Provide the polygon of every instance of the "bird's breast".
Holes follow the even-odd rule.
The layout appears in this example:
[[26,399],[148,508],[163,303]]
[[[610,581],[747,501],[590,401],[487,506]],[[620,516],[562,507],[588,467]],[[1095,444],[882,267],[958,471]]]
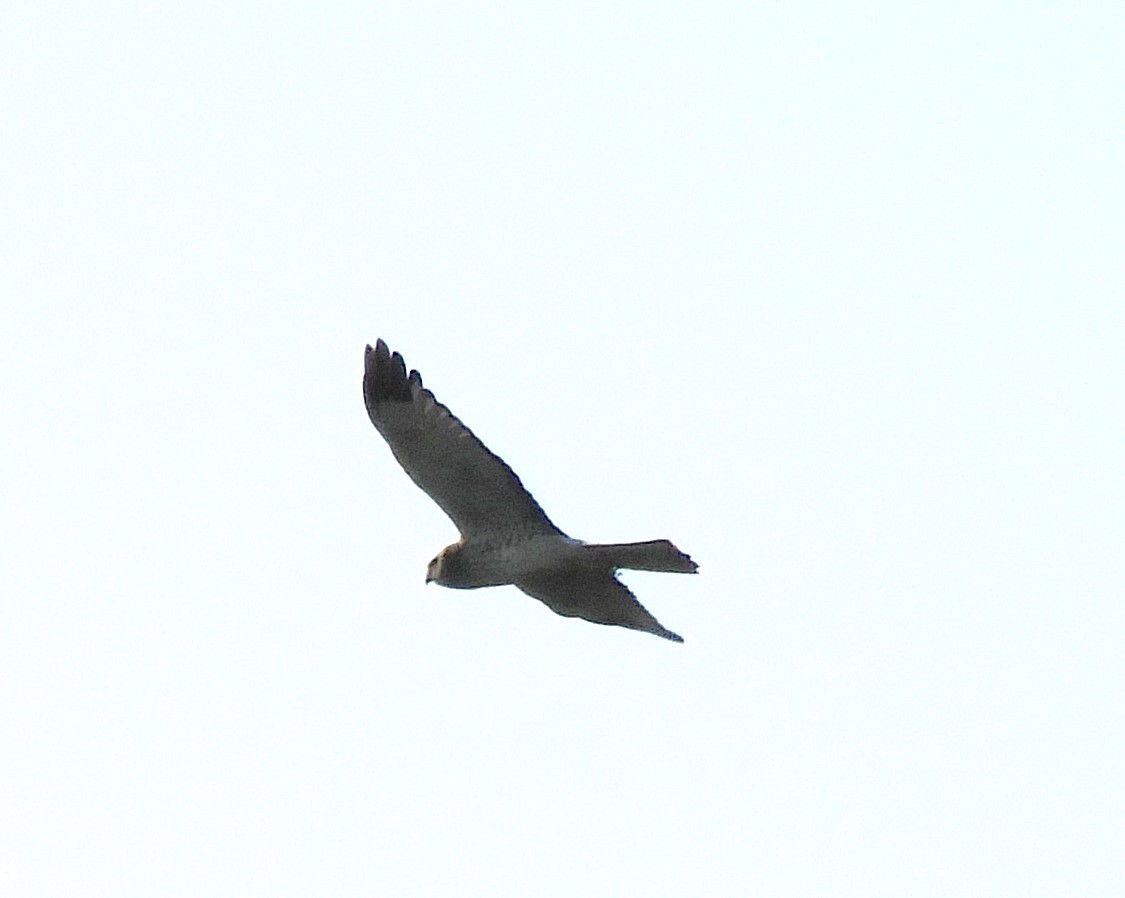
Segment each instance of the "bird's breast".
[[581,545],[568,537],[537,535],[525,538],[514,537],[487,541],[470,541],[464,544],[458,553],[458,582],[447,584],[467,588],[473,588],[516,583],[531,573],[563,563]]

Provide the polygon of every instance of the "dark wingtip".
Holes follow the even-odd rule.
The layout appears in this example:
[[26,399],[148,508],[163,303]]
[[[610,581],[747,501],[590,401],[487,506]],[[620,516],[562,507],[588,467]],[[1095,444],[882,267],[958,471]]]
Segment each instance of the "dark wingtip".
[[402,356],[396,352],[392,354],[384,341],[380,337],[373,348],[367,344],[365,356],[364,394],[369,408],[374,404],[388,401],[411,402],[413,397]]

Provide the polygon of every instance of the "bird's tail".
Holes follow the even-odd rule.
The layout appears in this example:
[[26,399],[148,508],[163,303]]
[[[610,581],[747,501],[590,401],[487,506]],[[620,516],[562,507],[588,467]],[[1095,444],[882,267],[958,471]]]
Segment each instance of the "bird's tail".
[[663,572],[695,573],[699,567],[687,554],[682,552],[668,540],[655,540],[651,541],[617,544],[588,544],[585,548],[588,552],[593,553],[604,563],[608,563],[611,567],[635,570]]

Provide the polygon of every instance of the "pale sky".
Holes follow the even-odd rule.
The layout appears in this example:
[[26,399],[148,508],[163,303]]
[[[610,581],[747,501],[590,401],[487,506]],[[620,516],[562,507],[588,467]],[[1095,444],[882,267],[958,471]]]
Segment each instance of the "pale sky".
[[[3,449],[0,530],[0,891],[6,896],[396,896],[709,896],[1119,896],[1125,893],[1125,122],[1124,17],[1120,3],[611,3],[56,4],[15,2],[0,33],[0,317]],[[557,617],[512,587],[465,593],[423,584],[427,561],[457,533],[403,473],[366,418],[360,391],[364,345],[383,336],[439,397],[514,468],[559,527],[591,542],[670,538],[701,563],[700,576],[624,574],[644,604],[686,644]]]

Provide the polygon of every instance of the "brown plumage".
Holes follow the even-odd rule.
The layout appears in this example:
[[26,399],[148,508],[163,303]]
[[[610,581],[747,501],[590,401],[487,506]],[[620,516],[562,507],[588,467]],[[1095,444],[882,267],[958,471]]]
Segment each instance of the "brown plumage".
[[461,532],[461,540],[443,549],[430,563],[426,581],[461,590],[511,583],[561,615],[640,630],[681,643],[683,638],[663,627],[615,576],[617,569],[694,573],[698,565],[667,540],[614,544],[587,544],[569,537],[553,524],[507,464],[492,452],[424,387],[418,371],[407,372],[402,356],[379,339],[375,347],[367,346],[363,387],[368,416],[410,478],[444,510]]

